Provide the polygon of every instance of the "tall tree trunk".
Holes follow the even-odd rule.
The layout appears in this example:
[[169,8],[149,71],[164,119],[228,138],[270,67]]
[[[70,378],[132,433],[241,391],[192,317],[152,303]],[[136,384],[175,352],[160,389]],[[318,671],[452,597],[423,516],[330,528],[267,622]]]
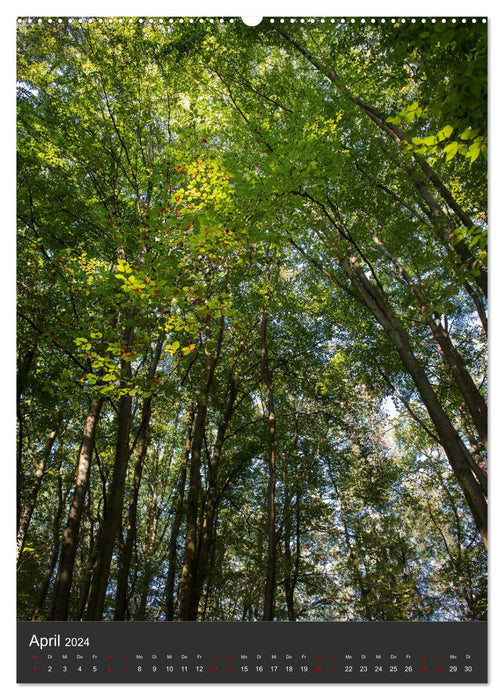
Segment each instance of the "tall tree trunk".
[[37,465],[31,489],[27,501],[24,506],[21,513],[18,524],[17,543],[17,565],[19,565],[20,558],[24,547],[26,537],[41,486],[47,462],[51,453],[56,437],[56,429],[53,429],[49,435],[43,450],[42,455]]
[[61,473],[61,464],[58,473],[58,505],[53,519],[52,532],[52,552],[46,568],[46,574],[44,578],[39,596],[37,605],[31,616],[32,621],[38,620],[45,605],[50,586],[54,571],[56,567],[60,550],[60,530],[64,504],[63,489]]
[[148,397],[144,401],[142,409],[142,423],[140,431],[139,440],[134,466],[133,482],[131,487],[126,528],[126,538],[119,557],[118,566],[118,574],[115,604],[114,620],[125,620],[127,605],[128,581],[137,529],[137,520],[138,500],[144,462],[149,442],[149,426],[151,411],[151,404],[152,398]]
[[389,337],[417,388],[432,421],[449,462],[462,489],[484,543],[487,544],[487,506],[485,491],[480,482],[486,482],[486,476],[471,455],[461,439],[443,408],[423,368],[417,359],[412,349],[406,332],[388,305],[367,278],[354,254],[350,252],[349,259],[340,259],[339,263],[343,271],[359,293],[361,301],[375,317]]
[[197,562],[197,544],[198,520],[201,478],[200,470],[201,460],[201,451],[203,446],[205,421],[206,417],[208,397],[208,393],[204,396],[200,394],[196,412],[193,440],[191,448],[191,454],[189,476],[189,483],[186,506],[186,529],[183,565],[179,585],[179,602],[178,619],[183,620],[191,620],[195,619],[192,615],[193,607],[192,603],[194,592]]
[[67,620],[70,594],[75,560],[80,532],[80,528],[87,490],[89,486],[90,472],[95,439],[96,428],[101,410],[103,401],[102,397],[94,397],[91,402],[88,414],[85,421],[82,440],[78,458],[76,483],[65,531],[63,536],[59,566],[55,584],[54,596],[50,616],[51,620]]
[[[207,613],[209,604],[212,598],[213,588],[213,579],[216,569],[216,561],[217,539],[215,535],[212,539],[208,570],[208,574],[206,579],[205,586],[204,600],[202,608],[202,621],[207,620]],[[214,524],[214,529],[218,528],[216,521]]]
[[[466,290],[474,302],[483,325],[486,329],[487,323],[486,314],[484,310],[484,301],[487,297],[488,291],[487,271],[481,268],[468,246],[458,239],[458,232],[422,177],[415,173],[413,166],[406,166],[405,169],[426,205],[426,213],[432,225],[434,231],[449,254],[455,252],[456,256],[451,257],[462,262],[466,272]],[[461,212],[459,218],[469,224],[468,229],[473,225],[465,216]],[[479,289],[475,291],[472,287],[471,281],[473,276]],[[454,200],[450,196],[449,201],[453,206]]]
[[262,381],[266,389],[267,397],[267,424],[268,428],[267,441],[268,484],[267,491],[267,520],[266,524],[267,546],[267,556],[266,575],[264,595],[264,604],[263,621],[273,621],[274,614],[276,579],[277,541],[276,526],[276,458],[275,449],[276,427],[276,418],[272,374],[269,364],[267,333],[268,314],[264,309],[261,314],[260,334],[261,338],[261,365]]
[[350,532],[348,526],[345,509],[335,477],[331,474],[331,481],[332,481],[339,509],[339,515],[343,528],[348,561],[353,577],[358,589],[359,595],[364,611],[366,620],[371,621],[374,619],[369,600],[369,589],[365,582],[364,576],[362,572],[353,546]]
[[[115,455],[112,477],[107,496],[107,506],[105,516],[98,536],[96,550],[96,560],[93,572],[86,615],[86,620],[101,620],[103,616],[106,592],[115,542],[120,528],[125,489],[125,485],[129,453],[129,442],[132,412],[132,397],[128,392],[119,398],[118,425]],[[121,363],[121,387],[127,389],[131,378],[131,363],[123,359]],[[129,347],[132,334],[130,329],[125,347]]]
[[219,421],[216,438],[208,472],[208,488],[206,496],[198,557],[198,563],[192,611],[193,619],[197,614],[204,585],[208,572],[208,566],[210,555],[215,539],[215,521],[217,513],[217,506],[220,495],[218,483],[219,473],[218,471],[226,432],[233,413],[237,392],[235,381],[231,375],[229,382],[229,393],[227,405]]
[[23,445],[25,429],[25,424],[22,406],[22,399],[23,393],[32,364],[35,357],[37,346],[27,351],[19,363],[17,376],[16,389],[16,405],[17,427],[16,450],[17,488],[17,506],[16,510],[18,523],[21,517],[21,509],[20,495],[23,489],[24,484],[23,461]]
[[94,543],[92,541],[91,543],[89,559],[81,584],[79,598],[73,618],[74,621],[81,621],[84,617],[87,604],[92,577],[92,571],[95,561]]
[[[347,254],[348,258],[343,257],[334,246],[326,241],[326,245],[332,252],[341,269],[354,289],[345,286],[329,271],[322,267],[319,263],[291,239],[292,244],[316,267],[326,274],[337,286],[368,309],[389,337],[399,356],[405,369],[414,382],[433,423],[437,434],[439,443],[443,448],[468,504],[483,542],[487,546],[487,534],[488,520],[486,495],[487,491],[487,475],[467,449],[441,404],[422,366],[415,356],[407,333],[385,300],[383,290],[379,291],[373,286],[360,266],[354,250],[348,245]],[[342,238],[348,243],[351,239],[331,216],[320,202],[308,196],[311,201],[320,206]]]
[[178,616],[180,620],[192,620],[196,619],[193,602],[195,590],[197,570],[198,522],[201,476],[200,472],[210,388],[221,351],[224,321],[221,317],[215,352],[211,351],[208,346],[211,335],[210,318],[207,322],[205,353],[205,369],[198,399],[191,450],[189,482],[186,511],[186,535],[183,567],[180,582],[179,609]]
[[140,601],[137,609],[134,615],[134,620],[139,621],[144,621],[147,616],[147,607],[150,588],[154,572],[152,561],[152,555],[156,547],[156,541],[158,532],[159,514],[156,496],[153,492],[150,505],[152,512],[152,518],[149,518],[149,525],[148,529],[150,536],[145,548],[143,572],[139,583]]
[[434,317],[428,317],[428,323],[433,336],[438,344],[442,356],[451,370],[454,379],[465,401],[465,404],[477,430],[481,442],[486,449],[487,445],[487,408],[485,400],[481,395],[458,352],[452,342],[448,332],[442,324],[438,314],[434,314]]
[[296,582],[293,570],[291,543],[292,532],[291,529],[291,522],[290,491],[285,481],[284,492],[285,522],[284,531],[284,555],[285,561],[284,586],[287,614],[289,621],[296,621],[296,616],[294,601],[294,594]]
[[174,518],[173,524],[171,528],[168,555],[168,570],[165,589],[166,613],[166,620],[171,621],[175,619],[175,579],[177,559],[177,544],[183,516],[185,488],[192,438],[193,427],[195,415],[195,405],[192,401],[188,414],[184,452],[180,469]]
[[[363,111],[378,127],[385,134],[400,146],[409,144],[409,140],[399,127],[387,121],[387,115],[382,114],[379,110],[367,104],[350,90],[343,82],[336,72],[327,68],[302,45],[285,31],[277,27],[275,30],[282,36],[320,72],[328,78],[330,82],[337,86],[338,90]],[[469,279],[474,279],[484,296],[487,297],[487,272],[478,262],[471,251],[465,243],[457,239],[455,228],[443,221],[442,230],[446,242],[455,252],[464,264],[466,273]],[[473,223],[468,215],[457,202],[451,193],[437,175],[424,157],[418,154],[413,154],[414,159],[434,189],[449,208],[453,211],[464,226],[470,229]],[[426,182],[416,177],[415,184],[423,183],[422,196],[427,203],[427,197],[438,213],[442,212]],[[408,166],[409,173],[413,175],[413,170]]]
[[435,340],[438,345],[441,355],[451,371],[452,376],[464,399],[467,409],[473,420],[482,443],[487,448],[487,405],[468,371],[462,358],[453,344],[448,332],[441,322],[441,318],[437,312],[431,312],[431,306],[425,296],[421,283],[415,283],[402,265],[392,255],[375,236],[375,242],[380,250],[393,264],[400,278],[411,290],[418,300],[422,314],[427,315],[427,323]]
[[[119,558],[119,565],[114,616],[114,620],[125,620],[127,604],[128,580],[137,529],[137,517],[138,503],[143,467],[150,439],[150,424],[153,394],[145,398],[143,404],[137,451],[135,459],[133,481],[130,493],[126,534],[126,539]],[[164,339],[163,335],[158,341],[155,354],[148,375],[149,382],[154,378],[161,355]]]
[[[299,420],[298,411],[294,408],[294,424],[293,461],[296,466],[294,475],[294,512],[292,514],[290,480],[289,476],[284,470],[284,502],[285,516],[284,539],[285,570],[284,585],[288,620],[294,622],[297,618],[294,601],[294,595],[297,584],[300,558],[300,479],[298,455],[299,429]],[[293,556],[291,541],[293,535],[292,528],[292,518],[294,514],[295,547]]]

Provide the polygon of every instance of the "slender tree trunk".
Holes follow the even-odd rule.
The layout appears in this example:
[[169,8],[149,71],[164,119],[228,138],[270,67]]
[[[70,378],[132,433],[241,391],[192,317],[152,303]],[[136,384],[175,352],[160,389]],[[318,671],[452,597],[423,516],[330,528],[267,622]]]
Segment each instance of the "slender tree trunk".
[[[286,567],[284,582],[284,586],[288,619],[294,622],[297,618],[294,601],[294,594],[297,583],[300,559],[300,478],[298,456],[299,426],[298,410],[294,410],[294,429],[293,460],[296,465],[294,476],[294,492],[295,496],[294,513],[292,513],[291,498],[291,490],[289,486],[289,475],[284,472],[284,498],[285,518],[284,547]],[[294,560],[291,544],[292,534],[292,518],[294,514],[294,521],[295,543]]]
[[[283,474],[284,490],[284,586],[287,614],[289,621],[296,621],[296,616],[294,602],[294,594],[295,582],[293,569],[291,545],[292,531],[291,516],[292,518],[291,495],[288,473],[284,470]],[[297,415],[295,423],[297,429]],[[294,454],[294,460],[296,459]]]
[[92,577],[92,571],[95,561],[95,555],[94,550],[92,550],[89,557],[88,565],[85,571],[81,586],[78,603],[77,603],[75,615],[73,616],[74,621],[81,621],[84,617],[87,604]]
[[136,621],[145,621],[147,616],[147,611],[148,597],[152,580],[153,572],[150,562],[145,562],[143,572],[139,583],[140,599],[139,604],[134,613],[133,619]]
[[193,603],[192,615],[196,617],[205,581],[208,574],[208,566],[210,555],[215,539],[215,521],[217,513],[217,505],[220,494],[218,486],[218,471],[226,432],[233,413],[237,393],[235,379],[231,377],[229,383],[229,395],[227,404],[223,414],[220,418],[212,456],[210,462],[208,476],[208,490],[206,496],[198,558],[198,563]]
[[276,524],[276,456],[275,449],[276,427],[276,417],[272,374],[269,363],[267,336],[267,325],[268,317],[267,312],[263,310],[261,316],[260,332],[261,336],[261,365],[262,379],[267,395],[267,423],[268,427],[267,446],[268,479],[267,498],[267,521],[266,525],[267,545],[267,557],[263,621],[271,621],[274,617],[276,578],[277,545]]
[[[129,453],[129,441],[132,411],[132,396],[127,392],[119,400],[118,426],[116,448],[112,478],[107,497],[107,506],[105,516],[97,539],[96,560],[93,572],[86,615],[86,620],[101,620],[104,612],[105,598],[115,542],[120,528],[125,489],[125,485]],[[131,377],[131,363],[125,360],[121,360],[121,384],[123,388],[127,388]],[[130,330],[125,346],[129,347],[132,334]]]
[[[221,319],[215,351],[211,352],[206,344],[205,351],[205,369],[196,411],[191,452],[189,483],[186,511],[186,531],[184,559],[179,589],[179,609],[178,616],[180,620],[192,620],[196,619],[193,602],[195,590],[197,570],[198,522],[201,478],[200,472],[210,388],[221,351],[224,319]],[[211,336],[209,318],[207,328],[207,344]]]
[[151,410],[151,397],[144,400],[142,411],[142,424],[134,467],[133,481],[130,494],[126,532],[126,538],[118,561],[118,575],[115,604],[114,620],[125,620],[127,605],[128,581],[137,529],[137,520],[138,500],[144,462],[149,442],[149,425]]
[[[434,233],[437,231],[436,215],[433,210],[433,206],[437,208],[437,203],[431,195],[429,190],[422,178],[415,178],[415,185],[425,204],[420,206],[426,215],[422,216],[416,209],[396,193],[382,183],[376,180],[359,165],[361,164],[356,164],[356,170],[367,177],[372,184],[386,193],[396,201],[398,201],[403,208],[408,210],[411,214],[423,224],[429,226]],[[467,278],[462,283],[465,290],[468,295],[472,300],[479,317],[483,329],[488,337],[488,321],[485,306],[485,301],[480,290],[475,290]],[[445,236],[441,233],[441,242],[449,255],[452,251],[452,246],[445,240]],[[443,216],[446,221],[445,230],[448,236],[451,229],[450,222],[444,216],[444,211]],[[409,177],[413,174],[413,166],[406,169]],[[387,152],[388,149],[383,148]]]
[[154,572],[152,562],[152,554],[155,549],[158,530],[159,516],[155,493],[151,501],[152,515],[152,520],[150,517],[149,528],[150,536],[145,549],[144,564],[143,571],[139,585],[140,595],[140,601],[137,610],[135,611],[134,618],[137,621],[144,621],[147,616],[147,610],[148,598]]
[[429,317],[428,322],[430,328],[433,336],[437,342],[443,357],[451,370],[454,379],[465,401],[466,406],[477,430],[480,439],[485,448],[487,447],[487,408],[486,403],[476,386],[463,361],[453,344],[447,330],[444,328],[437,313],[434,317]]
[[334,478],[332,478],[334,490],[339,508],[339,514],[343,527],[348,560],[353,576],[358,588],[359,594],[366,618],[369,622],[374,619],[369,602],[369,590],[365,583],[364,577],[361,571],[357,557],[353,547],[350,533],[346,517],[345,510],[337,485]]
[[192,615],[193,607],[192,603],[195,585],[197,561],[197,544],[198,520],[201,478],[200,470],[208,397],[208,391],[205,395],[200,395],[196,412],[194,431],[191,453],[189,477],[189,486],[187,495],[186,514],[186,530],[183,566],[179,584],[179,604],[178,619],[183,620],[190,620],[195,619]]
[[465,365],[463,360],[452,342],[449,334],[442,324],[439,314],[435,312],[431,314],[430,305],[424,294],[421,284],[415,283],[401,264],[391,254],[376,237],[374,239],[380,250],[393,264],[399,276],[409,287],[419,302],[421,312],[427,316],[427,322],[433,337],[437,343],[442,356],[451,371],[452,376],[464,399],[466,407],[474,422],[481,441],[486,448],[487,444],[487,406]]
[[21,513],[18,524],[17,543],[17,564],[19,565],[20,558],[24,547],[26,537],[41,486],[47,462],[51,453],[56,437],[56,429],[50,433],[43,450],[42,455],[37,465],[30,493]]
[[[337,73],[323,66],[321,62],[296,40],[282,29],[276,28],[277,32],[282,36],[320,72],[328,78],[348,99],[359,107],[378,127],[385,134],[400,146],[409,144],[409,140],[399,127],[387,121],[387,116],[355,95],[345,86]],[[472,252],[463,242],[458,240],[455,231],[456,227],[448,226],[443,222],[442,229],[446,241],[464,263],[466,273],[473,278],[486,298],[487,294],[487,271],[479,265]],[[461,223],[469,229],[473,224],[470,218],[457,202],[451,193],[434,171],[425,158],[418,154],[413,154],[414,159],[439,196],[456,215]],[[422,196],[427,203],[426,196],[438,212],[442,211],[428,187],[427,183],[417,178],[415,184],[423,182],[423,191]]]
[[481,469],[468,451],[444,410],[423,368],[415,356],[408,339],[407,333],[379,293],[368,280],[352,251],[349,260],[340,260],[340,266],[359,293],[362,301],[380,324],[389,337],[400,357],[404,366],[412,378],[427,409],[449,462],[462,489],[484,543],[487,544],[487,504],[484,491],[479,483],[483,478],[486,482],[486,475],[478,475]]
[[81,522],[84,509],[85,499],[89,484],[91,464],[95,440],[95,433],[103,401],[101,397],[94,397],[91,402],[88,414],[85,421],[83,435],[78,458],[76,483],[67,523],[62,542],[59,566],[55,584],[53,603],[49,619],[56,620],[68,620],[68,608],[76,553],[79,539]]
[[295,579],[293,569],[291,546],[290,541],[292,536],[291,527],[290,491],[285,483],[285,501],[284,499],[285,513],[284,544],[285,570],[284,583],[284,588],[287,611],[289,621],[296,621],[296,616],[294,601]]
[[[354,288],[348,288],[291,239],[292,244],[316,267],[320,269],[342,290],[367,308],[388,335],[400,358],[404,367],[413,380],[435,427],[439,443],[443,448],[455,475],[461,487],[485,546],[487,546],[487,530],[488,520],[486,494],[487,475],[467,449],[441,404],[423,368],[417,359],[410,344],[407,333],[378,290],[372,285],[359,265],[355,252],[352,248],[348,248],[348,259],[343,258],[333,245],[328,244],[328,248],[332,251],[341,269]],[[328,213],[320,202],[308,196],[311,201],[320,206],[338,232],[347,242],[351,240]]]
[[165,589],[166,611],[166,620],[171,621],[175,619],[175,578],[177,559],[177,544],[183,516],[183,511],[186,479],[190,453],[195,412],[195,407],[194,402],[191,402],[187,423],[184,453],[180,470],[174,519],[170,535],[168,555],[168,570]]
[[50,586],[54,571],[56,567],[60,550],[60,533],[64,502],[61,472],[61,464],[58,474],[58,505],[53,519],[52,532],[52,552],[46,568],[46,573],[39,596],[37,605],[31,616],[32,621],[36,621],[40,618],[41,612],[45,605]]
[[24,489],[23,454],[23,445],[25,434],[25,424],[22,406],[22,399],[23,393],[32,364],[35,357],[37,346],[26,352],[19,364],[16,385],[16,405],[17,427],[16,450],[17,488],[17,505],[16,510],[18,523],[21,518],[21,514],[22,510],[20,496]]
[[[466,268],[468,272],[472,274],[485,300],[488,292],[486,270],[478,273],[477,262],[466,244],[458,240],[455,228],[425,181],[420,175],[415,175],[411,166],[405,169],[412,179],[420,195],[427,206],[426,213],[433,225],[434,230],[438,232],[441,240],[448,251],[455,251]],[[455,207],[460,218],[469,229],[473,223],[461,212],[450,195],[448,199],[451,208]],[[475,300],[473,291],[470,296]],[[436,177],[434,181],[439,182]],[[431,173],[432,169],[428,166]]]
[[[138,501],[144,463],[150,439],[149,432],[153,394],[144,399],[142,408],[141,425],[139,433],[139,439],[134,467],[133,481],[130,494],[126,534],[126,539],[119,558],[119,566],[114,616],[114,620],[125,620],[127,605],[128,581],[137,529],[137,519]],[[158,341],[154,358],[148,374],[148,380],[153,380],[160,358],[164,341],[164,335]]]
[[[216,559],[217,537],[213,536],[212,541],[207,578],[205,584],[204,602],[202,608],[202,621],[206,621],[207,615],[208,607],[212,597],[213,589],[213,579],[216,568]],[[214,527],[216,530],[217,524],[215,521]]]

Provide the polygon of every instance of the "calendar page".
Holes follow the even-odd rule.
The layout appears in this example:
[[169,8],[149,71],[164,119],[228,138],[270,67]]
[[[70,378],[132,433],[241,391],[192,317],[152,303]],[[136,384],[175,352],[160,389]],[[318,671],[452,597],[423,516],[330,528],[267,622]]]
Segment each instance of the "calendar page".
[[17,596],[17,679],[19,683],[409,683],[487,683],[487,18],[480,16],[185,16],[174,16],[22,16],[17,19]]

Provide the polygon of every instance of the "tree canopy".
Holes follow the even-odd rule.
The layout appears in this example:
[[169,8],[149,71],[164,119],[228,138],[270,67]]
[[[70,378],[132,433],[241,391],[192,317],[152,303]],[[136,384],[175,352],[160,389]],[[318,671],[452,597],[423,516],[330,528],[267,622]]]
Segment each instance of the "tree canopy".
[[18,563],[18,614],[20,619],[211,620],[457,620],[486,618],[487,471],[486,23],[304,19],[264,19],[257,28],[226,19],[103,20],[21,21],[18,28],[18,379],[17,383]]

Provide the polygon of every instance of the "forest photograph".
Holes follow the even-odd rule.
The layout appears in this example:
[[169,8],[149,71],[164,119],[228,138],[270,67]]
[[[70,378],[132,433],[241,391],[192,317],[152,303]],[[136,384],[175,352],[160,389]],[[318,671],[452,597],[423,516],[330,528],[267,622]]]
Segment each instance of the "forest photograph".
[[482,621],[487,617],[487,27],[482,18],[266,18],[252,28],[237,18],[158,17],[50,18],[17,21],[17,618],[26,621]]

